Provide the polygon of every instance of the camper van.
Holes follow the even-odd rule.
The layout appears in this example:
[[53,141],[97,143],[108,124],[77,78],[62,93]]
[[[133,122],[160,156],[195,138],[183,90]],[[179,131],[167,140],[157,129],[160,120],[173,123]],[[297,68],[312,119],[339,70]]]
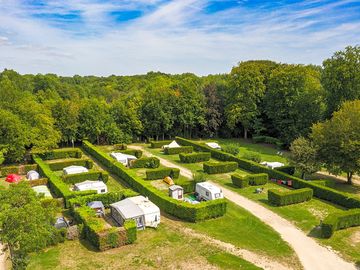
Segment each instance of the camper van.
[[214,185],[207,182],[200,182],[202,183],[197,183],[196,186],[195,191],[197,195],[197,199],[200,201],[205,201],[219,199],[224,198],[223,194],[221,189]]
[[76,183],[74,186],[74,191],[82,191],[93,190],[97,192],[97,194],[107,193],[107,187],[105,183],[101,181],[93,181],[87,180],[85,181],[80,183]]

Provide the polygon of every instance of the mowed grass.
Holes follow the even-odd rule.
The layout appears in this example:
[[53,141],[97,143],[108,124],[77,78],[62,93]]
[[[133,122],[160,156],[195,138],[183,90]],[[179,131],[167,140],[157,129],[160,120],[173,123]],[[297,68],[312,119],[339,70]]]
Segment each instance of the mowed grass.
[[170,269],[196,269],[201,266],[201,269],[260,269],[250,263],[242,259],[224,252],[213,246],[206,245],[197,239],[193,239],[182,234],[174,229],[163,224],[155,230],[149,229],[138,232],[138,239],[134,244],[102,252],[98,252],[91,247],[86,241],[69,241],[50,248],[43,252],[32,255],[28,269],[31,270],[39,270],[52,269],[56,270],[69,269],[87,270],[98,269]]

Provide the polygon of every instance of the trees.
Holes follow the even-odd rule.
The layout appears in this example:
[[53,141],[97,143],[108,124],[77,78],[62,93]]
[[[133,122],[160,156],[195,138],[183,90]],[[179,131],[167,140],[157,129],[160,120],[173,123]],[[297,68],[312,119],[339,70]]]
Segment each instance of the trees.
[[204,128],[205,131],[208,136],[213,137],[217,135],[218,134],[218,130],[223,121],[222,118],[222,109],[220,97],[218,96],[216,84],[214,83],[209,83],[211,84],[207,84],[204,88],[204,94],[206,103],[205,112],[205,116],[206,124]]
[[291,153],[290,157],[291,161],[296,168],[301,172],[301,178],[304,179],[306,174],[311,174],[317,172],[321,167],[319,163],[316,158],[317,150],[311,141],[303,137],[299,137],[291,143],[290,149]]
[[319,160],[322,162],[329,172],[336,174],[343,172],[347,173],[348,184],[352,184],[352,177],[354,173],[360,172],[360,100],[344,102],[340,110],[334,113],[332,118],[322,123],[315,124],[312,128],[311,138],[318,150],[317,152]]
[[360,99],[360,46],[351,47],[351,46],[345,48],[345,50],[336,52],[330,59],[326,59],[323,63],[323,70],[321,80],[323,86],[326,91],[327,109],[327,115],[330,116],[336,110],[338,110],[343,101]]

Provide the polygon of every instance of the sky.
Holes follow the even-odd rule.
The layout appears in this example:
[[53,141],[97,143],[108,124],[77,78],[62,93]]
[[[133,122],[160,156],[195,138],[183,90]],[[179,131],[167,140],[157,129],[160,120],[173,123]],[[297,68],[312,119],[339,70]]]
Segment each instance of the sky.
[[310,0],[306,1],[288,0],[265,1],[251,0],[131,0],[46,0],[0,0],[0,69],[13,69],[21,73],[54,73],[65,76],[80,75],[97,75],[101,76],[143,74],[153,70],[168,73],[179,73],[190,72],[200,75],[227,73],[240,61],[263,59],[286,63],[307,64],[321,64],[323,60],[332,56],[335,51],[341,50],[350,45],[360,45],[360,1]]

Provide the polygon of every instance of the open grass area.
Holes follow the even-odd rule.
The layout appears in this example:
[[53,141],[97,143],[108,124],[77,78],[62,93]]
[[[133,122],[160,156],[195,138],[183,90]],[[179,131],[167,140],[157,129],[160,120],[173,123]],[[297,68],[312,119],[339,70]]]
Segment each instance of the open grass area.
[[138,239],[135,244],[103,252],[98,252],[91,247],[87,242],[79,241],[68,241],[38,254],[33,254],[28,268],[29,270],[62,269],[76,269],[80,270],[103,269],[187,269],[259,269],[250,263],[242,259],[223,252],[212,246],[206,245],[197,239],[193,239],[182,234],[162,223],[156,230],[150,229],[138,232]]

